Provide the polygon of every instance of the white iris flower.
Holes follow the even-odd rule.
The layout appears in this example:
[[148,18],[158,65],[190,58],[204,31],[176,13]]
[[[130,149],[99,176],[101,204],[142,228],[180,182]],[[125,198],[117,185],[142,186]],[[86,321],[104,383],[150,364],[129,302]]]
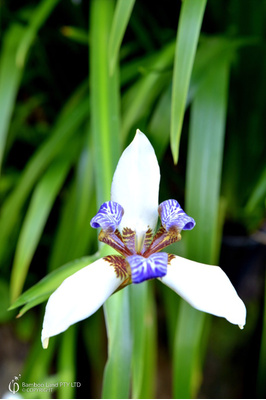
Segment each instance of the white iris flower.
[[[44,348],[48,347],[49,337],[56,335],[64,331],[71,325],[88,317],[98,310],[105,301],[116,291],[121,289],[129,284],[138,284],[146,280],[156,278],[172,289],[182,297],[191,305],[197,309],[226,319],[233,324],[238,324],[241,328],[245,325],[246,315],[246,309],[226,274],[218,267],[203,264],[160,251],[169,245],[181,239],[180,231],[189,230],[195,226],[195,221],[184,212],[176,200],[167,200],[158,205],[160,174],[159,166],[154,150],[146,136],[138,129],[135,138],[122,154],[114,174],[111,191],[111,200],[103,204],[91,222],[92,228],[101,228],[99,240],[113,247],[120,255],[111,255],[98,260],[82,269],[66,279],[50,297],[46,306],[42,334],[42,343]],[[162,223],[157,232],[155,232],[159,215]]]

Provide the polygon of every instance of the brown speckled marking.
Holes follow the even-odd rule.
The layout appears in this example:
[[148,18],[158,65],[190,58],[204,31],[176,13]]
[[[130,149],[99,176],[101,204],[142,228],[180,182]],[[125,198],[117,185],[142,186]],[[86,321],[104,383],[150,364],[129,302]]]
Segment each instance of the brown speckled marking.
[[176,256],[172,254],[168,254],[168,266],[171,262],[175,257]]
[[152,254],[159,251],[168,246],[182,239],[179,231],[175,229],[172,229],[168,231],[167,232],[163,226],[161,226],[155,235],[149,247],[143,254],[144,257],[148,257]]
[[123,241],[125,245],[132,253],[133,254],[135,254],[135,240],[136,232],[129,228],[124,227],[122,234]]
[[126,257],[133,254],[132,253],[124,244],[121,234],[117,229],[114,233],[107,233],[102,230],[101,231],[98,238],[99,240],[100,241],[107,244],[111,247],[117,251],[122,255]]
[[124,257],[114,255],[110,255],[105,257],[104,256],[104,260],[109,262],[110,265],[114,267],[116,274],[116,276],[122,280],[127,278],[129,275],[127,271],[127,263]]
[[153,232],[151,228],[149,228],[146,233],[145,236],[143,247],[141,254],[142,254],[148,249],[152,242],[153,238]]

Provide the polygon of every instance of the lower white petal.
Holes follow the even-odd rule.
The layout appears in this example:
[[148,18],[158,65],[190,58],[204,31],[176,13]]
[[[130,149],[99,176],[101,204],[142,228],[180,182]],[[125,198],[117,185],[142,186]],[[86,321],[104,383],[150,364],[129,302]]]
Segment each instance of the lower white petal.
[[126,148],[120,158],[114,174],[111,191],[111,200],[120,204],[124,210],[124,214],[119,228],[121,232],[124,227],[130,228],[137,233],[137,237],[140,241],[149,227],[154,230],[156,226],[158,217],[158,199],[160,176],[160,172],[158,162],[153,147],[145,135],[141,131],[137,130],[135,137],[131,144]]
[[176,256],[175,255],[167,269],[167,274],[160,280],[183,298],[192,306],[197,309],[217,316],[226,318],[230,323],[239,325],[242,329],[246,321],[246,308],[227,276],[220,267],[203,264],[192,261]]
[[46,306],[45,314],[43,323],[42,338],[42,344],[45,349],[48,345],[49,337],[56,335],[64,331],[71,325],[90,316],[99,309],[106,300],[120,285],[124,281],[117,277],[113,267],[105,259],[100,259],[77,272],[63,281],[56,291],[51,295]]

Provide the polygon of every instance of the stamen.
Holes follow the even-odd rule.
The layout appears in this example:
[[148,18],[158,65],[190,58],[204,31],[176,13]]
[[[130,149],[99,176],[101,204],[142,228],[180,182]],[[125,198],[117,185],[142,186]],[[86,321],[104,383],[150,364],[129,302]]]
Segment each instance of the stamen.
[[122,232],[122,239],[126,247],[130,250],[132,254],[135,254],[135,240],[136,232],[129,228],[124,228]]
[[157,253],[152,255],[148,258],[143,257],[140,255],[133,255],[127,258],[126,260],[129,264],[131,271],[132,283],[140,283],[146,280],[163,277],[167,274],[168,254],[166,253]]
[[122,255],[126,257],[133,254],[125,245],[122,239],[122,237],[119,231],[117,229],[115,232],[111,233],[106,232],[102,230],[99,235],[98,237],[99,241],[100,241],[107,244],[117,251]]
[[135,239],[135,254],[141,254],[144,246],[146,231],[144,230],[139,230],[136,232]]
[[148,249],[152,242],[153,238],[153,232],[151,228],[149,228],[145,234],[144,242],[143,247],[141,253],[143,255],[147,249]]
[[163,227],[168,231],[174,228],[180,232],[183,230],[190,230],[194,228],[195,224],[194,219],[190,217],[185,213],[176,200],[171,199],[165,201],[160,204],[158,210],[161,220]]
[[102,230],[109,233],[113,233],[116,229],[120,223],[122,219],[124,213],[124,209],[121,205],[117,203],[112,201],[109,201],[102,204],[98,212],[92,219],[90,223],[93,228],[102,228]]
[[157,252],[170,245],[180,240],[181,240],[181,236],[180,232],[173,227],[168,231],[167,232],[163,226],[161,226],[154,237],[152,242],[148,248],[143,254],[144,257],[148,257],[152,254]]

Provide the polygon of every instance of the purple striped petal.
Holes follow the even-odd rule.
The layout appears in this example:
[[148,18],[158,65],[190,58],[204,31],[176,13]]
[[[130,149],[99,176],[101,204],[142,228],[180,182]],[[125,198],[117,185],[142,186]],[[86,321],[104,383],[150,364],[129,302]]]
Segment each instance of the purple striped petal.
[[109,201],[102,204],[97,214],[92,219],[90,223],[90,225],[94,228],[100,228],[104,231],[110,232],[114,232],[120,223],[124,213],[124,211],[123,207],[119,204],[113,201]]
[[194,219],[190,217],[185,213],[176,200],[171,199],[165,201],[160,204],[158,210],[161,220],[163,227],[168,231],[176,227],[178,231],[185,230],[190,230],[194,228],[195,224]]
[[156,253],[147,258],[143,257],[139,255],[134,255],[130,256],[126,259],[130,265],[132,278],[132,283],[140,283],[146,280],[165,276],[167,272],[168,257],[168,253]]

